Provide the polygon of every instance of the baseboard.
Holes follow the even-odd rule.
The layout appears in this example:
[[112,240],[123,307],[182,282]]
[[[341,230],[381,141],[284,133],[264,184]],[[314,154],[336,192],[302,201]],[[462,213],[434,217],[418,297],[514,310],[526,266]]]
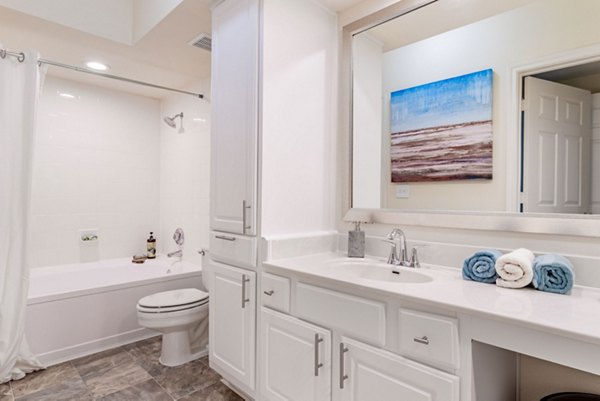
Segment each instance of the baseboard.
[[47,352],[37,355],[38,359],[46,366],[52,366],[67,361],[124,345],[134,342],[160,335],[158,332],[145,328],[138,329],[99,339]]

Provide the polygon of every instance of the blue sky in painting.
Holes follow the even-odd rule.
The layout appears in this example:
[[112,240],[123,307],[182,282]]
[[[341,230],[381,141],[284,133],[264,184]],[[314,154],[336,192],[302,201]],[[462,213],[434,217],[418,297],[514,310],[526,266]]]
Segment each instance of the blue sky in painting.
[[476,121],[492,120],[492,80],[493,72],[490,68],[482,71],[422,85],[415,87],[401,90],[391,93],[390,111],[391,115],[391,133]]

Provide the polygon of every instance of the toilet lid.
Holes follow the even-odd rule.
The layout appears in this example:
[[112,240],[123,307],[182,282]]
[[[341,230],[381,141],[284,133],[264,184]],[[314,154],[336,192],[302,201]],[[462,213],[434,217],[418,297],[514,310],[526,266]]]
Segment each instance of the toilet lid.
[[141,298],[138,303],[138,306],[145,308],[169,308],[178,307],[200,303],[208,298],[209,294],[194,288],[187,288],[185,289],[181,289],[157,293]]

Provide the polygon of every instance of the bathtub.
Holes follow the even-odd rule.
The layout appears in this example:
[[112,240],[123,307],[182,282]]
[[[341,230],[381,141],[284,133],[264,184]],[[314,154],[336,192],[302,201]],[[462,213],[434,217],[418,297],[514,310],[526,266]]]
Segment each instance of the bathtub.
[[203,289],[200,266],[160,256],[155,260],[149,260],[142,264],[133,264],[129,258],[107,260],[98,262],[45,267],[32,269],[27,307],[26,326],[26,336],[31,349],[45,365],[51,365],[153,336],[159,333],[138,326],[135,306],[140,298],[153,293],[180,288],[194,287]]

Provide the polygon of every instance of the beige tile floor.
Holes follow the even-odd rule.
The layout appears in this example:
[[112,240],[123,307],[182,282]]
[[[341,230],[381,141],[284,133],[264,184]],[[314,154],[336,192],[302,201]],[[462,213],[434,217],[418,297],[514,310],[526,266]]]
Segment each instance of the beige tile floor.
[[87,401],[171,401],[175,400],[188,401],[241,401],[242,399],[223,384],[219,375],[209,368],[207,357],[176,367],[168,367],[161,365],[158,361],[161,346],[160,337],[149,339],[67,362],[28,375],[21,380],[0,384],[0,401],[64,401],[68,400]]

